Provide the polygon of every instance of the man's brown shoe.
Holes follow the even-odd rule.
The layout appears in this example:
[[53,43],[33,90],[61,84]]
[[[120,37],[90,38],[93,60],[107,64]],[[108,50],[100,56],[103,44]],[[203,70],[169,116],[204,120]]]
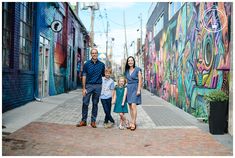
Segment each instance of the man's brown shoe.
[[81,121],[80,123],[76,125],[76,127],[80,127],[88,125],[85,123],[87,122]]
[[91,122],[91,126],[94,128],[97,128],[96,123],[97,122]]

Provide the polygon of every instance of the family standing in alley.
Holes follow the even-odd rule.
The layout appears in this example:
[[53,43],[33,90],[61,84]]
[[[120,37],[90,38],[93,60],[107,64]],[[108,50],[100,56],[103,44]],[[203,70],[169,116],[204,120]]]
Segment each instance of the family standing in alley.
[[[91,126],[96,129],[96,120],[98,109],[98,103],[100,97],[102,103],[105,114],[104,123],[104,127],[107,128],[111,127],[115,122],[111,114],[112,104],[114,104],[114,112],[119,113],[120,119],[119,129],[124,129],[125,127],[133,131],[136,129],[137,105],[141,105],[141,96],[142,78],[141,69],[135,66],[135,60],[133,56],[128,57],[126,63],[124,76],[120,76],[118,79],[118,83],[114,89],[114,81],[110,77],[112,70],[111,68],[105,68],[105,64],[98,60],[98,50],[93,48],[91,51],[91,60],[87,61],[84,65],[82,76],[82,93],[83,97],[82,114],[82,118],[79,124],[76,125],[77,127],[86,126],[87,124],[88,108],[91,95],[92,97],[92,103]],[[129,106],[131,121],[130,121],[125,117],[124,113],[128,113],[128,108],[127,103]]]

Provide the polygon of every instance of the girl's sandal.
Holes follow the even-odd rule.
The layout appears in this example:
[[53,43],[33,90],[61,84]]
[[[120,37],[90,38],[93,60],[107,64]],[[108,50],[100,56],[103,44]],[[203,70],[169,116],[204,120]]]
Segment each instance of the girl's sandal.
[[130,129],[131,127],[129,121],[127,119],[126,124],[126,129]]

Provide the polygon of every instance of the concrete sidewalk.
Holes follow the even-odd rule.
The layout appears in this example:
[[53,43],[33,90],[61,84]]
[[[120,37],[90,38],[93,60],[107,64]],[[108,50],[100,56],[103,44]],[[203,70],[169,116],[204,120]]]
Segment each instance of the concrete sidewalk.
[[209,126],[208,124],[198,120],[193,116],[188,113],[185,112],[181,109],[177,107],[154,95],[153,96],[149,94],[150,92],[145,90],[143,94],[143,101],[144,103],[142,107],[147,113],[158,127],[161,128],[181,128],[196,127],[207,133],[208,133],[216,140],[231,150],[233,150],[233,138],[230,134],[226,133],[222,135],[213,135],[209,133]]
[[[59,125],[54,128],[60,128],[63,126],[73,131],[73,130],[77,129],[70,128],[70,126],[74,127],[81,119],[82,96],[80,89],[66,93],[60,95],[48,97],[42,100],[44,102],[37,102],[35,101],[27,104],[27,105],[14,109],[3,114],[3,123],[7,128],[3,129],[3,132],[16,132],[12,134],[7,138],[20,137],[20,132],[25,136],[24,132],[28,132],[33,127],[40,126],[44,126],[47,128]],[[207,133],[206,136],[213,138],[220,144],[222,144],[232,152],[233,146],[233,142],[232,138],[229,134],[219,135],[212,135],[208,133],[208,124],[199,121],[191,115],[186,113],[180,109],[156,96],[152,96],[147,90],[143,90],[142,96],[143,102],[142,106],[137,106],[138,113],[137,120],[138,130],[148,130],[153,131],[158,130],[162,130],[169,134],[172,132],[166,132],[168,131],[180,129],[173,137],[180,133],[186,133],[182,131],[191,131],[195,137],[200,137],[200,133]],[[103,129],[104,112],[101,103],[99,103],[99,109],[98,113],[97,122],[98,127]],[[112,114],[116,122],[115,127],[109,130],[117,130],[119,122],[119,116],[113,112]],[[91,106],[90,104],[89,108],[88,123],[90,120]],[[204,155],[214,155],[213,152],[209,154],[201,154]],[[173,155],[179,155],[176,153],[172,152]],[[73,155],[71,150],[69,155]],[[42,154],[45,155],[46,153],[42,151]],[[195,131],[199,134],[196,136]],[[35,136],[35,140],[36,138],[39,136]],[[197,144],[197,141],[193,142]],[[57,155],[56,153],[51,155]],[[187,153],[182,155],[188,155]],[[217,155],[223,155],[222,153]],[[28,139],[34,139],[32,138],[27,138]],[[88,155],[84,153],[83,155]],[[19,129],[23,127],[23,129]],[[25,127],[23,126],[28,125]],[[37,133],[36,131],[33,132]],[[217,148],[214,149],[218,150]]]
[[42,101],[33,101],[28,103],[23,106],[14,109],[6,112],[2,114],[2,125],[6,127],[7,128],[2,129],[2,131],[8,133],[12,133],[30,123],[36,120],[42,116],[42,115],[60,105],[62,105],[68,101],[69,100],[75,97],[79,97],[77,92],[81,91],[80,90],[76,90],[68,93],[64,93],[59,95],[51,96],[42,99]]

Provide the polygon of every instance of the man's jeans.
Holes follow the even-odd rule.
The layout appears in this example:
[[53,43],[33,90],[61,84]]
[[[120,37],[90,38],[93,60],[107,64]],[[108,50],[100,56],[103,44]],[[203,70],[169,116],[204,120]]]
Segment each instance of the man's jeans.
[[110,99],[101,99],[101,100],[105,114],[105,116],[104,123],[108,123],[108,121],[110,121],[114,123],[114,121],[111,115],[111,102],[112,98],[108,98]]
[[92,107],[91,122],[96,122],[96,120],[98,109],[98,105],[99,99],[101,92],[102,85],[100,84],[87,84],[86,86],[86,90],[87,92],[85,96],[83,98],[82,115],[82,121],[86,122],[88,114],[88,108],[90,100],[91,95],[92,97]]

